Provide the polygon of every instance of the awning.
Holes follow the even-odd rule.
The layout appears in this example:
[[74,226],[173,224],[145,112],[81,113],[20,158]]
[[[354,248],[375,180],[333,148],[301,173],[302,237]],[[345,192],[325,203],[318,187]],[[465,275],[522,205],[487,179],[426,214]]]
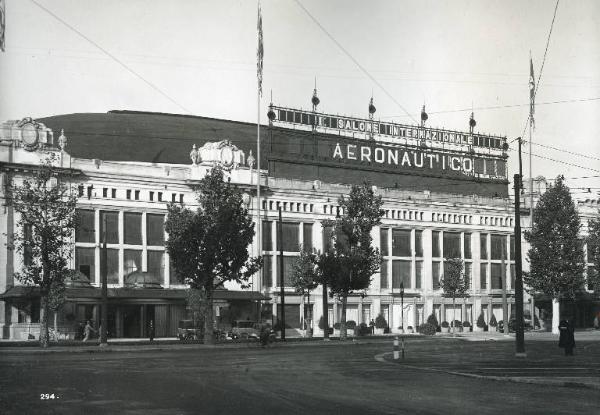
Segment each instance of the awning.
[[[108,288],[108,299],[129,299],[186,300],[186,289],[141,288],[140,288]],[[241,291],[219,289],[214,291],[213,299],[220,300],[264,301],[271,299],[258,292],[239,290]],[[22,286],[15,286],[10,288],[5,292],[0,295],[0,299],[35,298],[40,296],[40,291],[39,287]],[[84,299],[101,299],[101,289],[96,287],[88,287],[84,288],[66,288],[65,292],[67,300]]]

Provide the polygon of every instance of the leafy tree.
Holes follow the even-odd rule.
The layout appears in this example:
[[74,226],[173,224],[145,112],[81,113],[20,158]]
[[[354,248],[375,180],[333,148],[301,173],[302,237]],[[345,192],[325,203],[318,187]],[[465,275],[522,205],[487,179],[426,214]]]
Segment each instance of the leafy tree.
[[[463,272],[464,266],[462,259],[458,258],[446,258],[444,265],[444,274],[440,280],[440,285],[445,295],[452,298],[453,306],[453,322],[456,322],[456,312],[455,301],[456,297],[464,297],[468,290],[468,283]],[[455,332],[456,324],[452,324],[452,331],[454,336]]]
[[600,295],[600,210],[599,210],[596,218],[590,219],[588,226],[589,231],[588,232],[587,242],[588,246],[588,255],[587,262],[594,263],[594,268],[588,268],[588,278],[589,284],[593,289],[596,295]]
[[434,313],[433,313],[427,317],[427,323],[432,325],[437,329],[439,326],[438,320],[437,319]]
[[24,179],[22,184],[11,188],[12,204],[19,217],[17,224],[18,231],[12,235],[16,249],[25,259],[23,268],[14,276],[25,285],[40,287],[40,302],[41,316],[40,345],[45,348],[49,346],[48,325],[48,314],[51,307],[56,309],[64,300],[64,281],[68,273],[67,265],[72,253],[72,238],[76,221],[76,197],[64,183],[60,182],[58,170],[53,165],[56,159],[55,155],[50,155],[33,174],[33,177]]
[[[301,249],[300,255],[294,262],[292,266],[291,283],[295,290],[302,295],[303,301],[305,294],[308,299],[309,311],[310,309],[310,292],[319,286],[320,276],[318,268],[316,266],[316,255],[304,249]],[[309,330],[312,317],[309,313],[309,316],[304,319],[308,321]]]
[[528,255],[530,266],[530,271],[524,274],[524,282],[532,292],[541,292],[554,299],[553,320],[553,331],[558,332],[558,327],[560,307],[559,302],[561,298],[574,298],[576,293],[584,286],[584,256],[582,243],[579,239],[580,219],[568,187],[564,183],[564,176],[558,176],[555,183],[542,195],[533,212],[533,228],[523,234],[530,245]]
[[383,203],[381,196],[376,196],[370,186],[366,183],[360,186],[354,185],[347,199],[343,196],[339,198],[338,203],[344,215],[333,221],[325,221],[323,225],[332,227],[332,248],[321,254],[317,258],[317,265],[332,294],[337,295],[342,304],[342,311],[340,329],[340,338],[343,340],[347,338],[346,321],[347,298],[350,293],[368,288],[373,274],[379,269],[381,258],[379,250],[372,247],[371,229],[379,224],[384,212],[380,209]]
[[382,313],[379,313],[376,318],[375,321],[375,327],[379,329],[383,329],[387,328],[387,322],[385,318]]
[[206,305],[204,317],[205,324],[204,341],[208,344],[214,343],[213,326],[213,292],[227,281],[234,281],[247,289],[250,276],[258,271],[262,265],[262,258],[249,258],[248,248],[254,235],[254,226],[251,218],[242,201],[242,195],[239,189],[228,180],[225,181],[222,169],[214,166],[200,182],[196,190],[199,207],[193,211],[184,206],[172,203],[168,207],[168,212],[165,228],[168,234],[166,248],[172,260],[177,278],[189,285],[191,290],[199,290]]

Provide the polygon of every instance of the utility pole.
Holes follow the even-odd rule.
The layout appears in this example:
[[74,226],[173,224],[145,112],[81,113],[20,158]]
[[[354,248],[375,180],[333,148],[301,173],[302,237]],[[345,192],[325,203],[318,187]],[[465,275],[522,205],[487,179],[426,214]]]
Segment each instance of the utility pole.
[[279,244],[279,258],[280,280],[280,287],[281,309],[281,340],[285,342],[285,301],[284,278],[283,248],[282,231],[282,214],[281,205],[278,208],[279,219],[278,226],[278,235],[277,240]]
[[518,141],[519,169],[519,174],[514,174],[515,208],[515,226],[514,230],[515,236],[515,266],[516,270],[515,287],[516,323],[515,331],[516,333],[516,357],[526,357],[524,341],[523,301],[523,289],[522,266],[521,243],[520,205],[520,190],[522,186],[522,171],[521,148],[522,142],[519,136]]
[[101,261],[101,294],[102,298],[100,332],[100,347],[107,347],[107,310],[108,306],[107,283],[107,235],[107,216],[105,212],[100,212],[103,213],[102,224],[102,233]]
[[502,295],[503,317],[503,330],[504,334],[509,334],[509,324],[510,316],[508,315],[507,292],[507,285],[506,270],[505,261],[506,253],[505,240],[502,245],[501,256],[501,266],[502,288]]

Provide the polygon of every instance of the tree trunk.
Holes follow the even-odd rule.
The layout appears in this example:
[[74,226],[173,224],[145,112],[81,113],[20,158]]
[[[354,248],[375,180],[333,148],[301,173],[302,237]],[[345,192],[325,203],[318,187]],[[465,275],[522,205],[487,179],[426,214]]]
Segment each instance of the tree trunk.
[[213,313],[213,291],[204,291],[205,302],[206,304],[205,321],[204,340],[204,344],[213,345],[215,342],[214,336]]
[[560,319],[560,301],[557,297],[552,300],[552,333],[555,334],[559,334],[559,328],[558,330]]
[[455,336],[456,322],[455,313],[456,315],[455,300],[455,296],[453,296],[453,317],[452,328],[452,332],[453,336]]
[[54,316],[54,330],[56,335],[58,335],[57,321],[58,311],[56,310],[53,312]]
[[307,337],[307,321],[306,316],[304,312],[306,308],[305,305],[305,296],[306,295],[302,294],[301,299],[301,303],[302,307],[301,314],[303,321],[303,328],[302,326],[303,332],[303,337]]
[[347,340],[346,315],[347,297],[348,293],[344,293],[341,299],[342,299],[342,311],[340,325],[340,340]]
[[40,307],[40,332],[39,339],[41,347],[46,348],[49,346],[48,320],[48,307],[47,294],[42,294],[40,301],[41,302]]

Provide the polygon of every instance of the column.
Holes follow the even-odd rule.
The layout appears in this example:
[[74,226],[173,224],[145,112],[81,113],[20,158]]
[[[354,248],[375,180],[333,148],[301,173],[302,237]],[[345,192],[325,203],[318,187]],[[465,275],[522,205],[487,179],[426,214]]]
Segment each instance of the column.
[[94,270],[95,280],[91,283],[94,285],[100,286],[100,253],[101,231],[100,221],[101,211],[97,209],[95,211],[94,223],[95,221],[95,245],[96,247],[94,251]]

